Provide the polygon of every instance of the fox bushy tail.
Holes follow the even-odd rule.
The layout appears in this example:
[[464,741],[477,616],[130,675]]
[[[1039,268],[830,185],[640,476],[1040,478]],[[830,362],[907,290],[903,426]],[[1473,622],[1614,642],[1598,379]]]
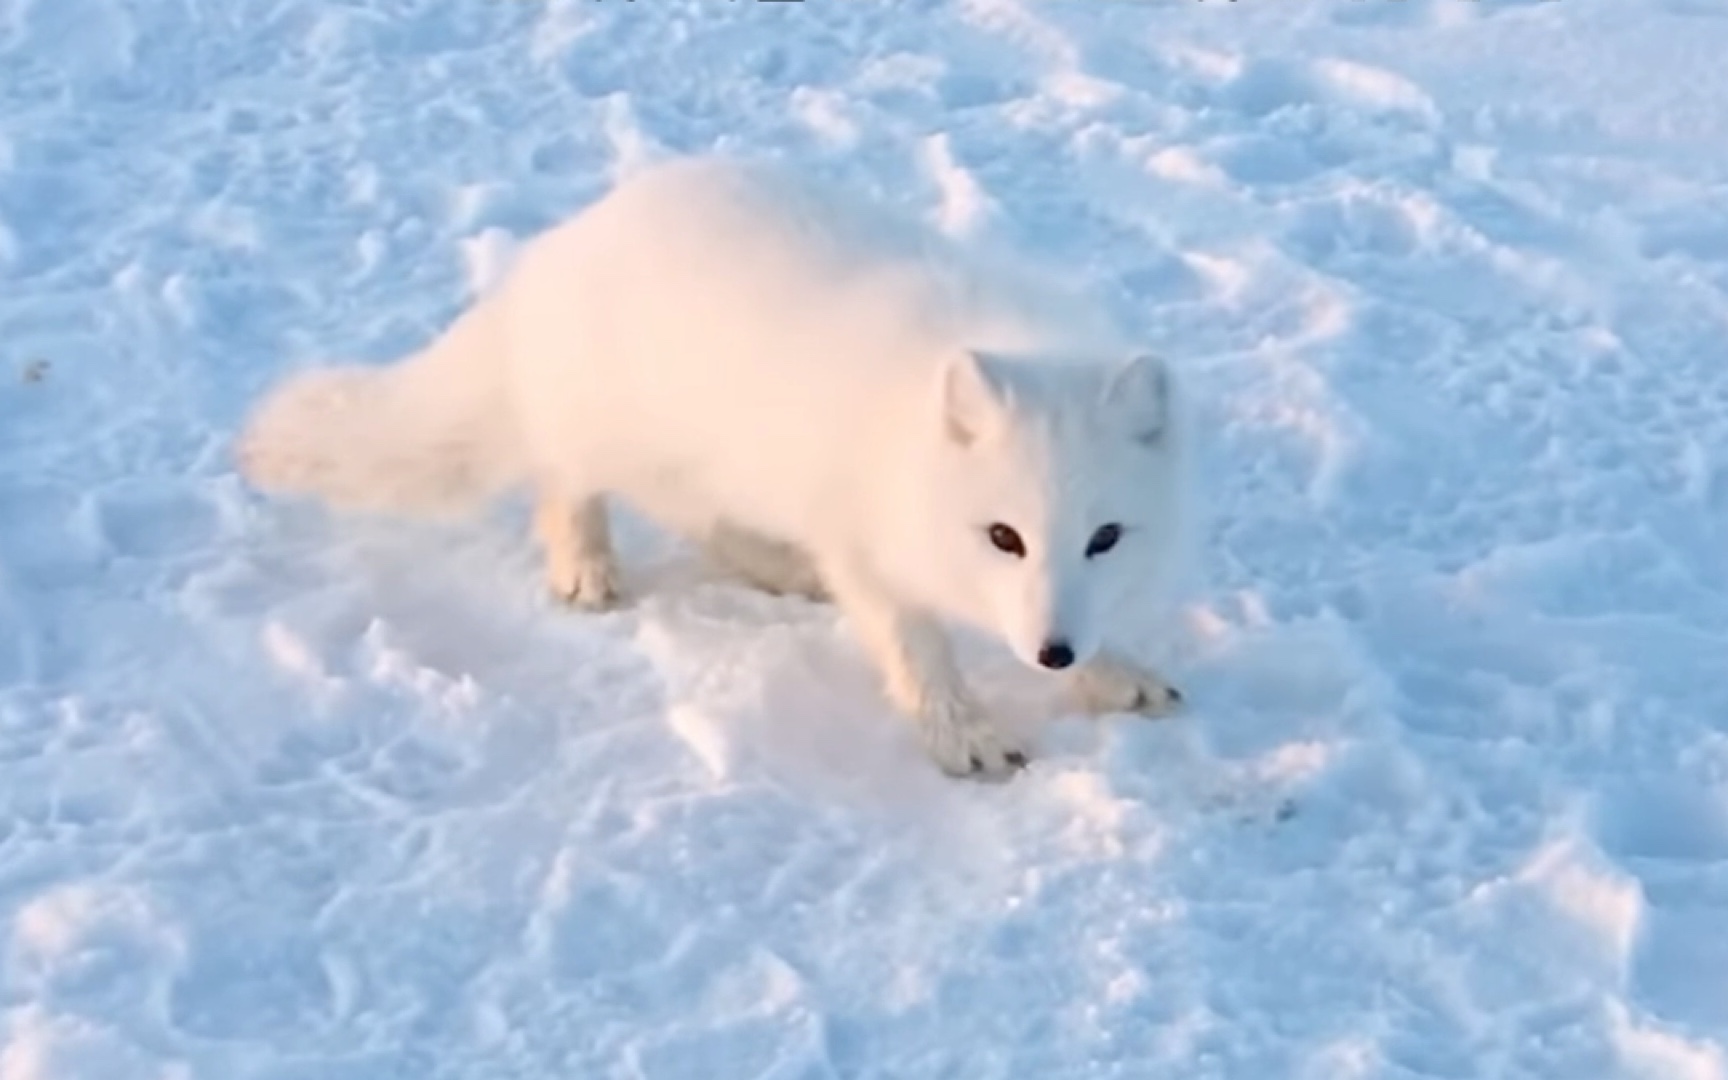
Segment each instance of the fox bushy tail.
[[241,475],[260,490],[274,494],[314,497],[337,509],[442,516],[464,512],[522,479],[525,461],[508,385],[502,315],[494,298],[473,305],[423,351],[385,367],[336,366],[296,373],[274,387],[250,417],[235,447]]

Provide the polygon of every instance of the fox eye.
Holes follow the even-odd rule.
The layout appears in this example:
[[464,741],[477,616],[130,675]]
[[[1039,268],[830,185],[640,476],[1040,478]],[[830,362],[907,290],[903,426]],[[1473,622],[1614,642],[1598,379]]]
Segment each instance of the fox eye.
[[988,537],[993,546],[1006,553],[1022,558],[1026,556],[1026,549],[1022,539],[1018,532],[1010,526],[998,522],[989,526],[987,530]]
[[1091,558],[1109,551],[1117,544],[1121,537],[1122,529],[1120,525],[1115,523],[1110,523],[1102,526],[1095,531],[1088,543],[1085,552],[1086,558]]

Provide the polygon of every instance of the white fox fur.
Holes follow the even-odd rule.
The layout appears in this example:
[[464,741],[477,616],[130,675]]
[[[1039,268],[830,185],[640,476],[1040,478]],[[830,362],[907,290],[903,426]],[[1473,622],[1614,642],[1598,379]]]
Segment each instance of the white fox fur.
[[[1180,696],[1105,643],[1119,607],[1169,572],[1185,526],[1183,417],[1174,375],[1076,291],[775,166],[703,157],[649,167],[573,218],[527,243],[503,281],[423,352],[391,368],[334,368],[292,376],[266,398],[239,442],[241,469],[262,490],[318,496],[333,506],[436,513],[464,510],[518,485],[532,485],[552,589],[580,607],[605,607],[618,599],[605,500],[618,498],[768,587],[826,593],[840,605],[882,674],[890,701],[913,718],[937,764],[953,774],[1003,774],[1026,760],[976,704],[953,660],[943,624],[957,622],[993,633],[1029,664],[1064,668],[1086,708],[1163,713]],[[1116,525],[1120,540],[1104,551],[1104,528]]]

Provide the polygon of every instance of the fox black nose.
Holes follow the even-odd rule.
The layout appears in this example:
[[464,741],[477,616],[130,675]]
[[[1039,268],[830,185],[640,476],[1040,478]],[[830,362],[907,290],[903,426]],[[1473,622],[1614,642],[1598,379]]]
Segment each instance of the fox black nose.
[[1064,669],[1073,664],[1075,657],[1072,647],[1065,641],[1058,640],[1045,643],[1038,652],[1037,661],[1043,667],[1054,670]]

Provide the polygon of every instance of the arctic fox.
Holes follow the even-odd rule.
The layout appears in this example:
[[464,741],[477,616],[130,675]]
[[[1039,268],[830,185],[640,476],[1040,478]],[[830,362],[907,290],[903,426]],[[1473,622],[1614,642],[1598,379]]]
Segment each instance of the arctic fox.
[[896,214],[769,163],[701,157],[647,166],[585,210],[527,243],[500,285],[476,301],[426,350],[390,368],[336,367],[297,374],[268,394],[239,440],[240,469],[262,491],[317,496],[331,506],[409,512],[464,510],[520,485],[536,493],[535,529],[552,591],[580,609],[604,609],[620,599],[606,505],[614,498],[697,545],[760,587],[831,597],[875,663],[891,704],[912,719],[932,759],[948,774],[1001,777],[1026,764],[1027,753],[989,720],[958,671],[946,628],[965,625],[994,635],[1030,666],[1063,672],[1082,709],[1162,715],[1182,700],[1176,689],[1105,641],[1117,610],[1169,567],[1183,519],[1184,425],[1174,373],[1074,290]]

